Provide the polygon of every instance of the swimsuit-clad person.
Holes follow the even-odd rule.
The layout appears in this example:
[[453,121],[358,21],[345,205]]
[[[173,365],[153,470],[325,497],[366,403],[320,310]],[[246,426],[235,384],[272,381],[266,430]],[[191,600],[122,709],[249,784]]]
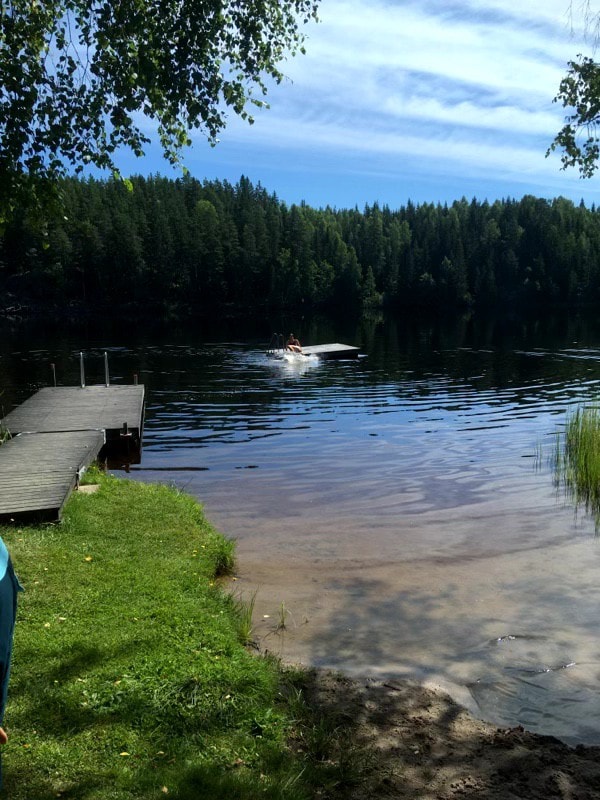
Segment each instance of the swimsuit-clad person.
[[302,353],[302,348],[299,340],[295,337],[293,333],[290,333],[288,340],[286,344],[286,349],[287,349],[293,352]]

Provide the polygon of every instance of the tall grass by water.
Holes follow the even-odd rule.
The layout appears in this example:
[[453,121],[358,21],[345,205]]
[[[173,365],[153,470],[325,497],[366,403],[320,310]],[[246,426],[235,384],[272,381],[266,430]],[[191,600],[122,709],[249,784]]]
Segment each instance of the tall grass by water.
[[555,476],[558,484],[564,488],[577,504],[581,504],[600,521],[600,406],[583,406],[567,416],[563,434],[557,438],[554,459]]
[[[100,491],[88,494],[77,491],[68,502],[62,524],[0,528],[26,592],[20,597],[11,684],[5,722],[10,739],[3,751],[5,796],[15,800],[40,800],[52,797],[86,800],[124,800],[169,797],[180,799],[305,800],[318,794],[322,797],[352,778],[348,772],[348,741],[341,742],[338,730],[302,700],[304,673],[284,670],[276,659],[252,654],[244,645],[251,635],[249,616],[221,583],[233,568],[234,545],[213,529],[195,499],[164,486],[136,483],[99,475]],[[323,727],[330,731],[325,750],[310,745]]]

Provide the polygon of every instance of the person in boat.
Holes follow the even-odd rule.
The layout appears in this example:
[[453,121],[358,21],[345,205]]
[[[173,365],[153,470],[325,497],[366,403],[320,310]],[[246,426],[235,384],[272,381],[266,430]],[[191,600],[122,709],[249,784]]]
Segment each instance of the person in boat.
[[[1,538],[0,539],[0,745],[6,744],[8,737],[3,727],[3,719],[6,703],[12,650],[14,626],[16,617],[17,603],[17,595],[22,589],[14,572],[9,554]],[[1,767],[0,761],[0,787],[2,782]]]
[[286,344],[286,349],[287,349],[293,352],[302,353],[302,348],[299,340],[295,337],[293,333],[290,333],[288,340]]

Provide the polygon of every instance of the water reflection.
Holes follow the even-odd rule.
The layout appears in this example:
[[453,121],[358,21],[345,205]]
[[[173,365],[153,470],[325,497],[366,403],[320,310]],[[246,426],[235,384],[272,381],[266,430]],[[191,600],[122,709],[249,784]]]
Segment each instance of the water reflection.
[[[102,355],[107,349],[114,379],[127,383],[135,371],[148,389],[143,461],[131,474],[140,479],[171,481],[198,496],[221,529],[238,539],[241,587],[257,594],[257,627],[267,646],[289,658],[363,673],[416,677],[446,686],[473,710],[501,724],[520,724],[573,741],[600,742],[598,573],[600,553],[592,522],[556,497],[550,468],[537,455],[553,440],[566,411],[598,394],[600,335],[598,323],[581,317],[492,323],[466,318],[455,323],[376,319],[340,325],[326,320],[285,322],[307,344],[334,340],[362,346],[366,359],[297,366],[268,359],[263,349],[277,325],[242,326],[249,338],[241,343],[227,330],[188,328],[47,332],[0,338],[0,377],[5,404],[22,400],[40,383],[49,383],[47,363],[56,362],[59,382],[77,383],[79,350],[86,349],[90,382],[102,379]],[[274,633],[270,623],[283,601],[291,616],[284,636]]]

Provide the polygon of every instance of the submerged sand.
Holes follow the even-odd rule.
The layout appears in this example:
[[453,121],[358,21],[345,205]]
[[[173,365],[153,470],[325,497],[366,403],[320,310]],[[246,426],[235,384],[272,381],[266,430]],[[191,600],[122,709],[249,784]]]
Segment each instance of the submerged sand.
[[[482,707],[478,702],[481,683],[468,683],[473,675],[493,671],[506,683],[489,684],[510,710],[510,691],[523,709],[529,699],[538,704],[531,717],[541,725],[559,724],[553,715],[562,687],[581,684],[580,720],[572,710],[572,728],[559,716],[573,744],[594,731],[598,659],[595,621],[584,638],[581,633],[598,606],[587,597],[575,597],[565,578],[579,548],[579,577],[596,586],[597,566],[584,539],[577,544],[561,539],[553,547],[478,559],[448,559],[405,562],[372,558],[340,561],[292,556],[282,559],[265,557],[244,542],[234,592],[255,599],[254,634],[261,649],[310,669],[309,694],[313,706],[346,727],[361,763],[359,782],[337,789],[339,800],[402,798],[414,800],[446,800],[459,797],[486,800],[600,800],[600,746],[570,745],[555,737],[532,732],[513,722],[504,725],[501,706]],[[541,590],[536,574],[540,559],[551,561],[557,585],[571,612],[571,624],[542,637],[544,607],[514,601],[510,594],[498,591],[502,582],[530,581],[532,595]],[[559,670],[523,675],[513,682],[511,664],[528,664],[555,663]],[[576,663],[567,669],[574,654]]]
[[[531,732],[520,725],[504,726],[480,719],[481,711],[469,689],[432,672],[418,681],[397,676],[404,670],[418,671],[407,629],[407,655],[398,641],[389,643],[389,653],[381,629],[364,622],[354,632],[348,625],[348,591],[324,590],[326,582],[341,589],[347,583],[355,585],[358,578],[348,563],[333,570],[327,564],[328,581],[314,562],[312,577],[300,563],[267,561],[246,563],[232,588],[246,598],[255,592],[254,634],[260,649],[278,655],[283,661],[308,667],[308,696],[313,707],[346,730],[353,750],[349,758],[360,760],[357,781],[326,794],[344,800],[371,800],[405,798],[412,800],[449,800],[455,798],[490,800],[600,800],[600,746],[569,745],[554,737]],[[372,583],[373,602],[385,602],[383,574],[394,573],[397,581],[398,564],[385,564],[372,573],[363,570],[362,579]],[[421,577],[414,564],[412,576],[404,575],[406,588],[422,601],[417,585]],[[364,597],[354,597],[353,613],[359,613]],[[582,705],[582,716],[592,713],[588,705]],[[321,616],[326,614],[329,624],[324,626]],[[334,661],[339,670],[328,669]]]

